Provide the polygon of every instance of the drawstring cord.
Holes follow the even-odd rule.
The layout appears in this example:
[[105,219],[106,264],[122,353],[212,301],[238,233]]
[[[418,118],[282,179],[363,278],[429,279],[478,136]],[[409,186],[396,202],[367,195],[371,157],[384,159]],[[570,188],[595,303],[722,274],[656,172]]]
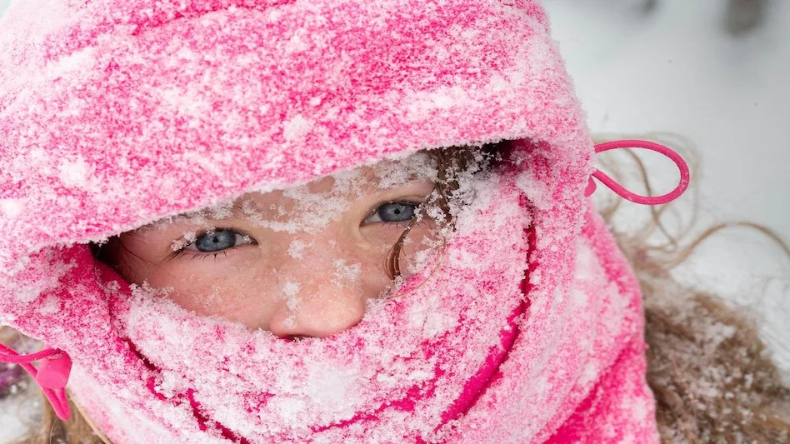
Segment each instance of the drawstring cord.
[[666,156],[675,163],[680,172],[680,181],[677,187],[669,193],[659,196],[642,196],[631,192],[620,185],[607,175],[596,168],[589,179],[585,192],[585,196],[591,196],[596,189],[596,185],[592,178],[596,178],[621,197],[637,204],[650,205],[656,205],[668,203],[679,197],[688,187],[690,179],[690,174],[688,165],[677,153],[668,147],[655,142],[640,140],[618,140],[595,145],[595,152],[598,153],[620,148],[640,148],[652,150]]
[[[65,391],[65,387],[68,380],[72,364],[70,357],[67,353],[59,349],[47,348],[38,352],[22,355],[0,343],[0,362],[18,364],[29,373],[35,382],[41,387],[44,394],[49,401],[58,417],[64,421],[68,420],[71,414]],[[40,361],[38,369],[31,364],[35,361]]]

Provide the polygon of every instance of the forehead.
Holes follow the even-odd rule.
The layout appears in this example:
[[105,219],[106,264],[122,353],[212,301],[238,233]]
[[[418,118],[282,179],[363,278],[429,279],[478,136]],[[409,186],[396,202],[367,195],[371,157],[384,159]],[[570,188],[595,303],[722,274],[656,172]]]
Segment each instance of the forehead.
[[287,217],[292,210],[307,212],[337,211],[360,199],[381,194],[414,181],[435,182],[437,178],[437,163],[434,156],[422,152],[400,159],[383,160],[371,165],[362,166],[321,177],[307,183],[274,190],[251,190],[235,198],[202,209],[163,219],[141,228],[136,231],[151,228],[163,228],[174,223],[184,223],[196,225],[206,224],[213,220],[234,218],[246,219],[259,216],[274,217]]
[[434,182],[437,178],[437,169],[432,157],[421,152],[402,159],[380,161],[372,165],[362,166],[319,178],[305,184],[288,187],[281,190],[248,192],[236,199],[234,205],[247,209],[254,207],[270,209],[277,205],[289,207],[295,206],[303,210],[315,210],[328,205],[337,205],[379,194],[385,193],[389,190],[398,188],[414,181]]

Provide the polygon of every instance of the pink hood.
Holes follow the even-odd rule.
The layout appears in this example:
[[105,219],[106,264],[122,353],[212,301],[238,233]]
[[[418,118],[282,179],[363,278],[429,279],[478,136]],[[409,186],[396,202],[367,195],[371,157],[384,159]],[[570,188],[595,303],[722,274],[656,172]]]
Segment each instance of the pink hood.
[[[75,367],[67,388],[113,442],[657,442],[652,397],[646,385],[641,307],[637,282],[583,192],[592,171],[592,143],[542,10],[534,1],[277,0],[93,0],[28,0],[15,2],[0,22],[0,229],[8,240],[0,245],[0,320],[71,355]],[[327,339],[288,342],[226,322],[203,318],[129,290],[120,277],[94,261],[86,244],[173,215],[209,206],[251,190],[274,189],[421,149],[485,143],[511,139],[517,167],[492,177],[469,210],[480,224],[461,219],[439,265],[424,285],[403,284],[400,296],[370,311],[361,324]]]

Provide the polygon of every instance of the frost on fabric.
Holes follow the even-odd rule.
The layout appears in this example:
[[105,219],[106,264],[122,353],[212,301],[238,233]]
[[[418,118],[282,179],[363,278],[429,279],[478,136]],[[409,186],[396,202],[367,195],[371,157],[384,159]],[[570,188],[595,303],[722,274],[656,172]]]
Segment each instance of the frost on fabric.
[[309,134],[313,127],[314,123],[300,115],[298,115],[284,123],[284,133],[283,135],[286,140],[292,142],[298,142],[303,140],[307,134]]
[[[21,303],[31,303],[44,294],[51,291],[60,285],[60,280],[65,276],[74,268],[75,264],[71,262],[66,262],[52,254],[39,253],[24,263],[25,267],[18,274],[14,276],[13,281],[4,283],[9,287],[10,294],[14,297]],[[34,275],[37,279],[31,279]]]
[[59,178],[66,186],[78,188],[84,188],[89,186],[92,174],[90,165],[85,160],[82,156],[78,156],[72,160],[63,160],[58,167]]
[[24,199],[4,198],[0,200],[0,211],[2,211],[4,217],[11,219],[15,218],[23,212],[25,208]]

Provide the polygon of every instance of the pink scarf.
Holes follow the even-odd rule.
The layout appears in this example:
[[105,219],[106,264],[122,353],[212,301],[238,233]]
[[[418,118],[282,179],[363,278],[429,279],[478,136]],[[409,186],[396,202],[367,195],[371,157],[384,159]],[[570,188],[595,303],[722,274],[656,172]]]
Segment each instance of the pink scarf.
[[[641,305],[637,282],[584,192],[592,172],[593,149],[582,114],[550,36],[544,11],[533,1],[276,0],[168,1],[138,0],[54,1],[30,0],[15,3],[0,22],[0,53],[0,227],[7,240],[0,248],[0,320],[54,348],[40,357],[39,380],[58,407],[70,357],[74,363],[67,389],[112,442],[657,442],[652,395],[646,385]],[[387,301],[372,307],[359,325],[328,338],[290,342],[228,322],[196,316],[161,298],[132,290],[107,267],[94,261],[86,244],[173,215],[208,206],[252,189],[275,189],[419,149],[484,143],[511,139],[516,166],[481,181],[472,204],[458,215],[456,231],[436,261],[398,287]]]

